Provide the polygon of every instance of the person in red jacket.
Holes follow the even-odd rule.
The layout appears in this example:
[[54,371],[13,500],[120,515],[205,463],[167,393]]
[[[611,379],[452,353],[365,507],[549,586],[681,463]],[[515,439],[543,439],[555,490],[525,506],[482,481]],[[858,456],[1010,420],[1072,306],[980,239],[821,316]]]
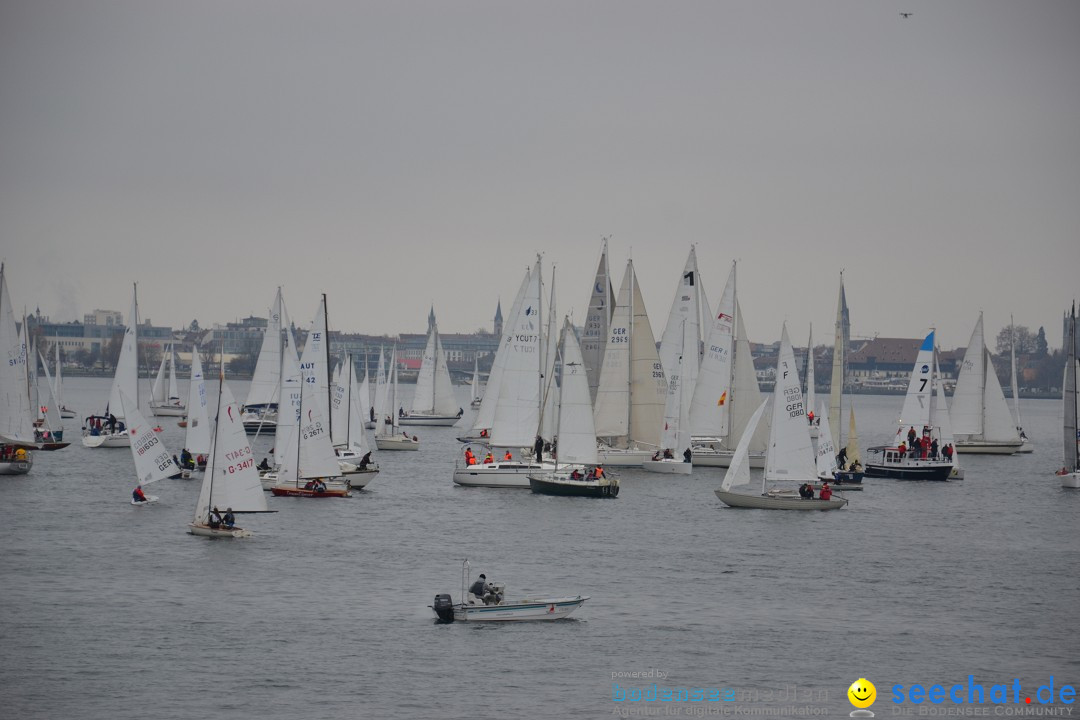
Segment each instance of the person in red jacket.
[[826,481],[822,486],[820,493],[820,500],[827,500],[831,499],[832,494],[832,490]]

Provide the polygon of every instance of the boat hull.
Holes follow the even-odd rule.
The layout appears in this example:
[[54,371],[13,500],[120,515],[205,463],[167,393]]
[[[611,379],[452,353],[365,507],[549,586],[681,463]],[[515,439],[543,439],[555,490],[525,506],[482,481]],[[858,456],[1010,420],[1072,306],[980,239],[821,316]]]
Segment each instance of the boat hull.
[[954,449],[958,452],[968,454],[988,454],[1011,455],[1017,452],[1022,443],[1019,441],[1006,441],[1000,442],[988,441],[958,440],[953,443]]
[[1015,452],[1019,454],[1023,454],[1032,453],[1034,450],[1034,446],[1029,439],[1022,438],[1021,445],[1017,448]]
[[459,604],[454,607],[454,622],[543,621],[564,619],[576,610],[589,598],[585,595],[571,598],[554,598],[511,601],[495,605],[473,605]]
[[528,477],[529,485],[533,493],[560,496],[568,496],[598,498],[616,498],[619,493],[619,485],[617,480],[606,478],[600,481],[590,479],[584,480],[572,480],[559,477],[533,475]]
[[209,526],[196,523],[190,523],[188,532],[193,535],[205,537],[218,538],[239,538],[252,537],[253,533],[248,530],[235,527],[231,529],[215,528],[210,528]]
[[151,495],[147,495],[145,501],[138,501],[133,498],[130,500],[130,504],[137,507],[146,506],[156,502],[160,499],[158,496]]
[[528,489],[531,487],[528,475],[554,471],[554,464],[539,464],[514,461],[500,461],[491,463],[456,467],[453,476],[453,482],[459,485],[475,487]]
[[751,495],[716,489],[715,494],[723,503],[733,508],[769,509],[774,510],[818,511],[833,510],[844,507],[848,501],[843,498],[831,498],[825,501],[819,498],[805,499],[794,494],[779,494]]
[[120,432],[112,434],[87,435],[82,438],[82,443],[84,447],[91,448],[115,448],[130,447],[130,437],[124,432]]
[[598,450],[598,464],[609,466],[622,467],[642,467],[643,462],[650,459],[656,450],[645,450],[631,449],[625,450],[601,446]]
[[186,406],[170,405],[157,406],[151,403],[150,408],[152,415],[156,416],[173,417],[182,417],[186,415]]
[[32,455],[28,454],[28,459],[24,461],[20,460],[0,461],[0,475],[21,475],[29,473],[33,464]]
[[452,426],[457,423],[461,416],[457,415],[450,416],[424,415],[415,415],[402,416],[398,418],[397,425],[402,426]]
[[868,462],[865,467],[864,473],[865,477],[907,480],[946,481],[952,476],[953,466],[949,463],[928,462],[919,464],[917,461],[911,464],[879,464]]
[[329,487],[323,491],[317,491],[293,485],[273,485],[270,490],[273,496],[282,497],[328,498],[346,498],[351,497],[351,493],[348,488]]
[[654,460],[650,459],[642,462],[641,466],[644,470],[655,473],[686,475],[690,475],[692,471],[692,464],[678,460],[668,459]]
[[375,439],[377,449],[385,451],[414,451],[419,449],[420,442],[401,436],[377,437]]
[[1074,472],[1059,476],[1061,481],[1061,487],[1069,489],[1080,489],[1080,472]]
[[343,476],[347,478],[350,485],[353,489],[362,489],[368,485],[380,471],[376,468],[369,467],[369,468],[362,470],[358,468],[352,470],[342,469]]
[[[725,451],[696,448],[692,448],[694,465],[704,467],[729,467],[735,451]],[[765,469],[766,459],[764,453],[749,453],[749,467],[756,469]]]

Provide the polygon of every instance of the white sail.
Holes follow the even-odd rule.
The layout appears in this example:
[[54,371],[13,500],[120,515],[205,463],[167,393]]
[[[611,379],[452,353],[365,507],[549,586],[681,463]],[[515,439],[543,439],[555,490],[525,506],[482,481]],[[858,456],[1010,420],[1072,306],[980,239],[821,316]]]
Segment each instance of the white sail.
[[293,444],[290,440],[293,429],[298,426],[301,408],[302,382],[300,364],[291,332],[285,332],[285,342],[281,350],[281,360],[279,382],[277,421],[275,426],[274,457],[275,466],[279,467],[284,464],[286,455]]
[[[368,422],[371,415],[371,394],[369,378],[366,371],[365,375],[359,386],[356,399],[362,423]],[[355,431],[350,428],[350,433]]]
[[438,332],[437,324],[433,324],[429,333],[417,379],[411,414],[445,416],[455,414],[459,407],[454,397],[445,355]]
[[168,390],[166,383],[166,367],[168,359],[167,353],[163,353],[159,367],[151,388],[151,396],[150,401],[152,404],[163,405],[167,404]]
[[933,387],[935,333],[931,331],[920,346],[910,379],[902,410],[898,419],[899,435],[905,437],[908,429],[914,427],[918,435],[922,435],[922,428],[931,424],[931,403]]
[[512,329],[517,327],[520,313],[531,283],[532,270],[528,268],[520,286],[506,324],[490,371],[485,393],[473,424],[472,433],[476,434],[484,430],[489,430],[493,427],[502,384],[503,369],[510,354],[514,336]]
[[693,435],[723,437],[728,436],[730,425],[729,413],[733,370],[736,266],[733,262],[718,310],[712,320],[706,337],[704,354],[701,361],[690,409],[690,423]]
[[246,406],[259,405],[269,405],[278,401],[280,385],[283,307],[283,298],[280,286],[276,292],[275,298],[269,312],[267,325],[246,401]]
[[365,429],[365,423],[369,416],[367,401],[369,389],[366,375],[361,385],[357,383],[351,354],[347,359],[348,365],[348,385],[351,389],[348,394],[347,404],[348,408],[346,419],[345,446],[362,455],[370,450]]
[[108,411],[118,418],[123,419],[118,413],[123,411],[121,407],[120,395],[121,391],[134,401],[132,405],[137,408],[139,403],[137,368],[137,329],[138,321],[137,288],[133,292],[131,306],[113,381],[110,393]]
[[598,461],[596,436],[587,370],[573,326],[567,317],[563,327],[562,375],[559,396],[556,434],[558,438],[558,463],[571,464],[595,465]]
[[491,435],[493,445],[509,447],[531,447],[539,427],[540,415],[540,379],[542,358],[540,353],[542,328],[541,307],[541,279],[540,262],[537,260],[515,324],[508,329],[510,340],[507,346]]
[[797,367],[785,324],[783,328],[776,375],[776,384],[773,396],[772,424],[765,473],[765,481],[792,480],[804,481],[815,476],[813,445],[810,437]]
[[816,407],[815,376],[812,330],[812,325],[811,323],[807,350],[805,375],[806,379],[806,407],[812,410]]
[[971,336],[957,380],[951,414],[954,432],[958,435],[988,442],[1020,443],[1020,439],[1010,413],[988,351],[985,346],[982,312]]
[[434,401],[430,412],[435,415],[453,415],[459,411],[459,405],[454,394],[445,350],[442,344],[436,324],[434,330],[436,341],[436,359],[434,385]]
[[154,429],[154,425],[147,421],[135,404],[133,400],[121,391],[121,409],[127,421],[127,432],[130,437],[130,447],[139,483],[145,485],[174,475],[180,472],[180,468],[175,464],[170,453]]
[[306,384],[303,391],[305,398],[317,407],[320,420],[325,426],[331,422],[330,405],[330,384],[327,345],[327,321],[326,298],[324,294],[320,300],[319,306],[311,325],[300,360],[300,369]]
[[[377,420],[376,437],[385,437],[397,434],[397,370],[396,345],[392,350],[388,367],[388,388],[381,407],[376,408]],[[389,423],[385,422],[387,418],[391,419]]]
[[849,430],[848,441],[846,447],[846,456],[849,466],[857,462],[861,465],[861,451],[856,426],[854,407],[849,408]]
[[632,312],[630,352],[630,421],[629,442],[642,447],[659,447],[661,426],[667,392],[667,385],[643,298],[632,265],[630,271],[632,290],[631,308]]
[[187,408],[187,423],[185,441],[185,447],[193,454],[209,455],[211,441],[208,402],[205,379],[199,352],[197,346],[193,346]]
[[42,407],[44,418],[44,426],[52,433],[61,432],[63,428],[60,412],[60,406],[55,397],[55,385],[51,376],[46,362],[44,357],[40,356],[41,360],[41,364],[46,376],[48,391],[48,400]]
[[179,402],[179,393],[175,369],[175,350],[171,343],[168,347],[168,393],[167,400],[170,402]]
[[[935,348],[934,361],[934,376],[933,381],[935,398],[932,407],[931,424],[939,428],[939,445],[942,449],[946,445],[954,443],[950,411],[946,401],[938,358],[939,353]],[[959,453],[954,452],[952,456],[952,463],[955,469],[960,466]]]
[[0,365],[0,442],[34,445],[33,420],[36,416],[29,393],[28,349],[16,323],[3,264],[0,264],[0,350],[3,354],[3,361]]
[[220,386],[212,448],[195,510],[195,522],[206,524],[213,506],[223,510],[230,508],[237,512],[267,512],[267,503],[241,417],[241,408],[235,401],[230,389],[222,378]]
[[[698,282],[699,278],[695,248],[692,246],[679,279],[660,344],[658,354],[667,380],[670,394],[671,378],[677,363],[681,363],[680,382],[689,382],[692,389],[698,373],[697,353],[701,338],[699,298]],[[689,335],[694,351],[692,358],[684,355],[684,335]]]
[[[286,454],[278,471],[278,484],[297,483],[304,479],[338,477],[341,473],[331,441],[330,430],[322,415],[322,406],[316,384],[307,382],[307,375],[302,369],[301,396],[301,412],[296,424],[290,426]],[[283,422],[279,413],[278,426]]]
[[607,240],[603,239],[598,267],[591,289],[581,342],[583,356],[589,380],[591,400],[595,403],[601,370],[606,349],[612,312],[615,306],[615,297],[610,278]]
[[[389,386],[389,379],[384,360],[384,348],[380,347],[379,359],[377,365],[373,406],[377,416],[386,411],[386,402]],[[381,423],[381,419],[377,417],[377,422]]]
[[557,314],[555,284],[555,271],[552,267],[552,278],[549,296],[549,308],[544,339],[544,363],[541,379],[541,394],[542,402],[540,435],[544,438],[552,438],[556,433],[554,429],[557,423],[557,399],[559,391],[556,380],[555,368],[557,359],[558,341],[558,328],[556,324]]
[[480,390],[480,385],[478,363],[478,356],[474,356],[474,372],[472,376],[471,387],[471,400],[474,404],[481,399]]
[[632,314],[633,269],[631,260],[627,266],[609,326],[609,333],[603,355],[603,362],[595,399],[594,418],[597,435],[601,437],[619,438],[627,436],[629,431],[630,381],[630,344],[632,333]]
[[1080,412],[1080,396],[1077,383],[1078,371],[1075,304],[1073,305],[1068,322],[1068,330],[1065,337],[1067,348],[1063,384],[1063,445],[1064,469],[1070,473],[1080,470],[1080,453],[1077,448],[1080,444],[1080,433],[1078,433],[1078,412]]
[[[735,356],[731,395],[729,399],[730,405],[730,428],[724,444],[736,437],[741,437],[750,420],[751,413],[750,408],[756,407],[764,399],[761,392],[741,308],[736,301],[736,327]],[[768,416],[758,424],[749,446],[749,452],[756,454],[763,454],[768,446],[771,420]]]
[[690,433],[689,410],[691,388],[683,375],[684,371],[689,372],[689,368],[697,362],[697,341],[691,338],[685,320],[683,326],[683,345],[682,350],[672,366],[670,375],[665,371],[668,382],[668,390],[665,407],[664,424],[661,442],[662,447],[681,452],[690,447]]
[[331,386],[330,406],[332,435],[331,439],[334,446],[344,445],[347,441],[350,387],[346,385],[346,372],[345,362],[340,362],[334,371]]
[[726,491],[735,486],[748,484],[750,480],[749,450],[751,442],[759,427],[761,418],[767,406],[767,401],[762,401],[750,417],[745,429],[737,444],[721,485],[721,489]]
[[829,419],[834,435],[834,443],[838,448],[841,444],[841,426],[840,426],[844,387],[846,382],[846,368],[850,337],[850,324],[845,292],[843,282],[843,275],[841,271],[836,319],[834,329],[834,341],[830,387]]
[[821,420],[816,451],[816,466],[817,476],[823,478],[829,478],[837,468],[836,463],[837,451],[833,441],[829,424],[827,407],[822,402],[819,413]]
[[62,366],[60,352],[60,342],[58,341],[54,344],[55,358],[55,383],[53,387],[53,394],[59,411],[59,409],[64,409],[63,398]]
[[1018,432],[1020,432],[1023,426],[1020,409],[1016,355],[1016,338],[1015,327],[1012,316],[1010,316],[1010,356],[1011,378],[1011,390],[1014,421]]

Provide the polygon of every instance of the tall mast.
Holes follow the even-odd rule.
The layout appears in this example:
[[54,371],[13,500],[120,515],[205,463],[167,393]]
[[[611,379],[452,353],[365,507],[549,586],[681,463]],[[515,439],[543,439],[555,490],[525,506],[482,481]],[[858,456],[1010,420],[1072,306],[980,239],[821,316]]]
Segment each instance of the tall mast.
[[329,333],[328,310],[325,292],[322,295],[324,314],[324,328],[326,335],[324,339],[324,351],[326,358],[327,390],[327,407],[328,413],[327,427],[331,438],[333,437],[332,430],[332,413],[329,411],[331,407],[331,399],[330,364],[330,350]]
[[629,313],[629,376],[628,401],[626,410],[627,414],[627,443],[628,447],[633,436],[632,417],[633,397],[634,347],[634,321],[635,311],[634,302],[636,282],[636,274],[633,269],[632,258],[628,261],[631,270],[630,274]]
[[[219,363],[219,390],[217,406],[215,416],[215,426],[212,446],[213,452],[210,453],[207,472],[210,472],[210,483],[208,497],[207,516],[213,506],[212,498],[214,479],[214,459],[217,453],[220,430],[220,417],[221,403],[224,380],[224,362]],[[222,341],[222,356],[223,354],[223,347],[224,341]]]

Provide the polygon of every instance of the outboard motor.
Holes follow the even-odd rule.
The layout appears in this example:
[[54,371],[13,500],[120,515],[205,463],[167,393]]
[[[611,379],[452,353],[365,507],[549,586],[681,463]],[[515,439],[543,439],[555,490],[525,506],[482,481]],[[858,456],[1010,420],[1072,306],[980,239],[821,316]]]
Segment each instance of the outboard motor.
[[435,595],[432,608],[441,621],[445,623],[452,623],[454,620],[454,609],[450,594],[445,593]]

